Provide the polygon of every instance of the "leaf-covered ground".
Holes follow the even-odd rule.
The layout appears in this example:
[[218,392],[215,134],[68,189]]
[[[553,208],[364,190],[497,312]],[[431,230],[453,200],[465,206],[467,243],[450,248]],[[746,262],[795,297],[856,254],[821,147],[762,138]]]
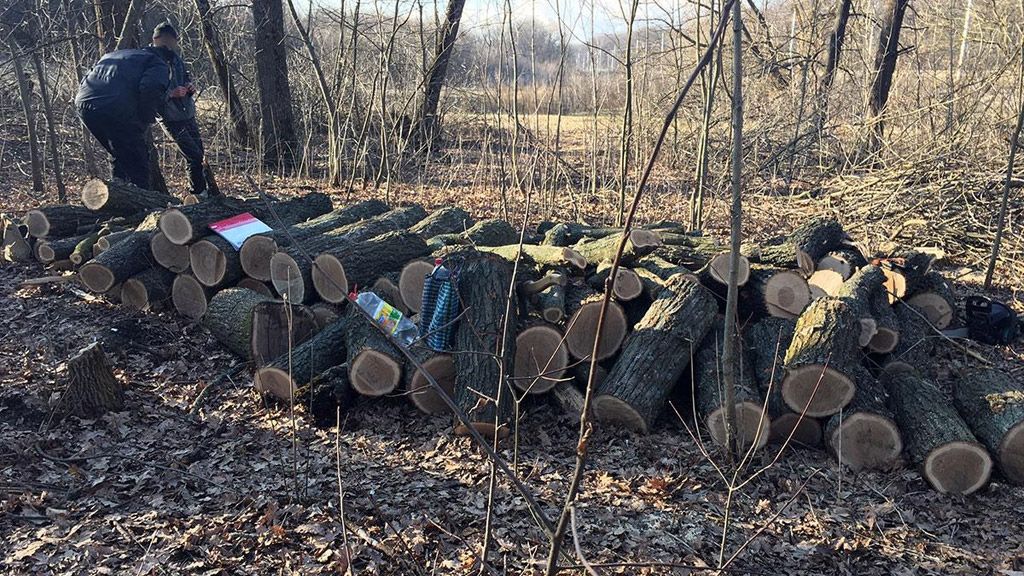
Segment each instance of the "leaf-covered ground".
[[[233,358],[201,329],[171,314],[138,315],[62,285],[19,289],[22,280],[44,274],[35,265],[0,269],[0,321],[6,337],[0,344],[0,552],[0,572],[15,574],[324,574],[342,572],[350,559],[356,574],[474,574],[486,516],[488,463],[467,439],[452,437],[448,420],[424,417],[401,397],[363,402],[345,414],[340,431],[313,429],[303,412],[261,403],[244,378],[218,388],[195,417],[187,412],[199,389],[231,366]],[[966,498],[937,495],[910,469],[853,476],[842,471],[824,451],[794,448],[735,495],[725,549],[727,558],[753,538],[730,566],[738,574],[1019,574],[1024,568],[1024,490],[995,481],[980,493]],[[718,562],[726,492],[713,466],[681,426],[667,418],[652,436],[640,437],[616,431],[600,431],[590,444],[593,456],[576,514],[576,541],[588,562],[621,565],[597,568],[600,573],[671,574]],[[571,473],[576,427],[552,406],[538,400],[523,406],[517,470],[550,515],[555,516]],[[103,341],[128,392],[126,410],[95,420],[49,421],[49,405],[63,389],[66,356],[94,338]],[[494,504],[494,546],[490,564],[498,573],[533,574],[546,551],[545,538],[508,482],[501,478]],[[750,469],[768,465],[776,453],[769,449]]]

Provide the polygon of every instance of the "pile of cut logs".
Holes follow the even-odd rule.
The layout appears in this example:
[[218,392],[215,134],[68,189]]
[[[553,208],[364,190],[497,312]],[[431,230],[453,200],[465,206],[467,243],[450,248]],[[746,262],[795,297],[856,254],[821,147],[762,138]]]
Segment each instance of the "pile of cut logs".
[[[451,413],[427,373],[484,434],[505,436],[514,422],[515,407],[525,396],[546,394],[570,414],[579,417],[587,381],[593,381],[592,415],[601,423],[647,433],[660,417],[699,422],[695,432],[719,445],[726,443],[722,351],[725,337],[721,321],[730,258],[727,250],[711,239],[687,234],[679,223],[657,222],[629,231],[604,317],[602,299],[623,229],[546,221],[533,230],[520,231],[501,219],[475,220],[462,209],[449,207],[428,213],[418,205],[391,207],[373,199],[338,208],[321,192],[281,201],[227,198],[180,206],[174,198],[116,182],[92,180],[83,187],[80,205],[43,206],[4,224],[2,257],[13,262],[35,259],[57,270],[71,271],[86,289],[138,310],[171,309],[202,324],[229,349],[253,363],[255,387],[265,395],[308,405],[317,421],[329,423],[358,398],[403,394],[421,411],[438,416]],[[993,369],[961,373],[951,399],[923,374],[943,331],[959,322],[951,286],[932,268],[933,256],[920,252],[867,259],[833,218],[813,218],[775,241],[744,247],[740,260],[739,360],[734,368],[737,444],[755,450],[771,442],[826,446],[842,463],[856,469],[888,469],[907,459],[941,492],[970,493],[987,484],[994,463],[1008,480],[1024,483],[1024,385]],[[417,342],[405,353],[346,301],[351,291],[371,290],[415,320],[420,311],[425,278],[437,258],[454,271],[460,306],[452,350],[439,353]],[[209,229],[210,224],[248,211],[275,229],[246,239],[239,251]]]

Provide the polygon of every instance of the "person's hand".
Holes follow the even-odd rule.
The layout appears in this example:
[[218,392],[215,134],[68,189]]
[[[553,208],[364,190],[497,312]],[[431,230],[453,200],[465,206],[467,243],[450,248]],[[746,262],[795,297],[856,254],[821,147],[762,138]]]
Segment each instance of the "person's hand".
[[183,98],[189,94],[189,89],[184,86],[180,86],[173,89],[170,93],[170,98]]
[[187,94],[191,95],[196,93],[197,91],[193,83],[190,83],[186,85],[187,90]]

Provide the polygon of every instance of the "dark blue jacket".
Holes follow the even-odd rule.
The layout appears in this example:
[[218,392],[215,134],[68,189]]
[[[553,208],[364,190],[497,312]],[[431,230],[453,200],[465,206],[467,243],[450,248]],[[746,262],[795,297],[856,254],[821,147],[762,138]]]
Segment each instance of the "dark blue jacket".
[[[179,86],[184,86],[191,83],[192,79],[184,62],[178,53],[164,47],[149,46],[146,49],[169,61],[170,71],[170,80],[168,93]],[[195,105],[192,94],[179,98],[171,98],[169,96],[165,104],[156,114],[165,122],[179,122],[195,118]]]
[[91,109],[127,122],[134,121],[151,124],[166,102],[170,81],[170,69],[166,61],[152,52],[141,49],[127,49],[110,52],[102,57],[83,80],[75,100],[77,106],[81,109]]

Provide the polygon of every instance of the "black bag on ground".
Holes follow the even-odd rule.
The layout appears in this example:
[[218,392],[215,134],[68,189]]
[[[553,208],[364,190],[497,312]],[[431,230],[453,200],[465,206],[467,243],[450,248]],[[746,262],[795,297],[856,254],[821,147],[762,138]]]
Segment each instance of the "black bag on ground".
[[1016,312],[1007,305],[983,296],[974,295],[967,298],[965,306],[969,338],[988,344],[1009,344],[1018,338],[1021,331],[1020,322]]

